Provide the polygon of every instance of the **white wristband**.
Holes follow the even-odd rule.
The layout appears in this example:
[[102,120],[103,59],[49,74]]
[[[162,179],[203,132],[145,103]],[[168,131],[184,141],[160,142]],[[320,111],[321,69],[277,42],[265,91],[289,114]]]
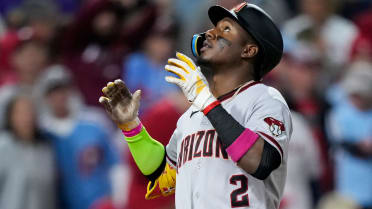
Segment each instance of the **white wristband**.
[[193,105],[198,108],[198,109],[202,111],[210,104],[216,101],[217,99],[210,93],[208,86],[201,91],[199,95],[197,95],[197,96],[193,102]]

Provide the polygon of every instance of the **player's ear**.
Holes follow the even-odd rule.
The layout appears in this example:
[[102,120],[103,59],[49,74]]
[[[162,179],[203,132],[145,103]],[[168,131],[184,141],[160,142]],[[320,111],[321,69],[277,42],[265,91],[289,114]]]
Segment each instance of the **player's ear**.
[[258,53],[259,49],[257,45],[255,44],[249,43],[244,46],[243,47],[241,54],[241,57],[246,59],[247,58],[251,58],[255,57]]

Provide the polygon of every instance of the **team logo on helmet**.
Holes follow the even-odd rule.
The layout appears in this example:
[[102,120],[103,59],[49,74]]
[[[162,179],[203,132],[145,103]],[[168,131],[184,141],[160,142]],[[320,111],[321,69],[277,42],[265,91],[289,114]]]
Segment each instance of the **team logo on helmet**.
[[244,3],[241,3],[236,6],[232,9],[235,13],[238,13],[243,7],[247,5],[247,2],[242,2]]
[[285,126],[284,126],[283,122],[277,120],[271,117],[268,117],[263,120],[269,125],[269,129],[272,134],[277,137],[281,135],[285,130]]

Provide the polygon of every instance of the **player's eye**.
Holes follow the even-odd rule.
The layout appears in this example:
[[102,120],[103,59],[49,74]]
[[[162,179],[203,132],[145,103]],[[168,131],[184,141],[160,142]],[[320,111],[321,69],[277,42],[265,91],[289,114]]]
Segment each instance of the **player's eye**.
[[223,30],[224,32],[228,32],[232,29],[228,26],[225,26]]

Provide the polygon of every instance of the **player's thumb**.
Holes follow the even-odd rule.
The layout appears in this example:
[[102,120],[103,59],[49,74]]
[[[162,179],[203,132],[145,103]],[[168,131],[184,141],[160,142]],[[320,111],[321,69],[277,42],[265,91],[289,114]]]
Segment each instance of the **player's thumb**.
[[111,110],[111,106],[109,102],[109,99],[106,97],[101,96],[99,99],[99,103],[101,103],[104,107],[104,108],[107,112],[111,113],[112,109]]
[[137,111],[138,111],[140,103],[141,95],[141,90],[137,90],[137,92],[136,90],[132,96],[132,101],[135,106]]

